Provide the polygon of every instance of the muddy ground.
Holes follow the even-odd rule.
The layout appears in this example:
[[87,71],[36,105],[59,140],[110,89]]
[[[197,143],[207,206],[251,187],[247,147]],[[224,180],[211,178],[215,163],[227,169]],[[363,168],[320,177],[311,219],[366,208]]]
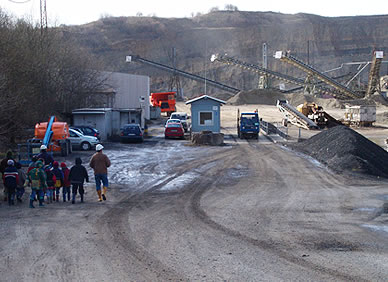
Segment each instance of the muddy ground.
[[[109,172],[111,187],[106,202],[98,203],[92,180],[87,186],[84,204],[56,203],[29,210],[26,195],[23,203],[10,208],[2,202],[0,206],[0,281],[7,281],[202,281],[280,281],[284,280],[345,281],[386,281],[388,274],[388,212],[385,204],[388,200],[388,180],[380,178],[361,178],[335,174],[311,158],[296,153],[262,135],[258,140],[239,140],[235,138],[234,117],[235,107],[225,106],[222,111],[226,146],[216,147],[194,147],[184,140],[164,140],[161,126],[155,123],[150,129],[151,137],[142,144],[107,143],[105,152],[113,162]],[[76,152],[66,161],[70,162],[80,155],[86,164],[93,152]],[[276,119],[277,112],[263,107],[260,111],[263,117]]]

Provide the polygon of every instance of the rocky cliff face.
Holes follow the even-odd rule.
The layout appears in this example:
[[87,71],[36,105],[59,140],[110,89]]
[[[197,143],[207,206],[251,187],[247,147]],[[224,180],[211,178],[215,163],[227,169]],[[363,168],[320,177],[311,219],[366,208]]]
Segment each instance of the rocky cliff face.
[[[151,77],[151,91],[167,90],[170,78],[170,74],[137,63],[125,64],[125,55],[134,54],[163,64],[172,65],[171,48],[176,48],[176,68],[203,76],[245,90],[256,88],[258,83],[257,75],[240,69],[236,67],[210,62],[210,55],[216,53],[227,54],[243,61],[254,64],[262,64],[262,47],[265,42],[268,47],[268,64],[270,69],[298,77],[305,76],[293,67],[275,60],[272,56],[276,50],[289,50],[297,57],[323,71],[335,68],[346,62],[371,61],[373,49],[388,52],[388,15],[328,18],[307,14],[292,15],[267,12],[218,11],[192,18],[176,19],[137,17],[104,18],[96,22],[80,26],[62,27],[66,34],[78,38],[85,47],[103,59],[110,70],[147,75]],[[189,97],[204,93],[204,85],[188,79],[181,79],[185,94]],[[207,86],[207,94],[215,94],[224,92]],[[334,76],[348,72],[351,67],[346,67],[339,72],[329,74]],[[382,73],[387,73],[387,65],[382,65]]]

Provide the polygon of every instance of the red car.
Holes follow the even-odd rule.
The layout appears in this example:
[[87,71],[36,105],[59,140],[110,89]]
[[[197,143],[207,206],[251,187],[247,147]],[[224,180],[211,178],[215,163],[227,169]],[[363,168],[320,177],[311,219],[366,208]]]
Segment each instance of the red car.
[[183,127],[181,123],[167,123],[165,129],[165,138],[176,137],[183,139],[184,139],[184,131]]

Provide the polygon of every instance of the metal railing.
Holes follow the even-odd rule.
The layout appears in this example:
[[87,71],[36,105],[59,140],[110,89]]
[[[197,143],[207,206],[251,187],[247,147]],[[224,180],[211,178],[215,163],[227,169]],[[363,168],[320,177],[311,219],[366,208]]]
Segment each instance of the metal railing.
[[276,134],[280,136],[285,139],[288,139],[289,137],[287,128],[285,128],[285,131],[283,131],[279,128],[273,124],[265,121],[261,119],[260,124],[260,129],[264,131],[267,135]]

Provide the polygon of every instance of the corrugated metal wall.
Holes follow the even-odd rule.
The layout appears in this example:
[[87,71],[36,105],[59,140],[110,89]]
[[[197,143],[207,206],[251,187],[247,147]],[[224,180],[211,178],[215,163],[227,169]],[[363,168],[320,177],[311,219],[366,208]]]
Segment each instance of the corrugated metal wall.
[[[145,118],[150,119],[149,99],[149,95],[150,91],[149,85],[150,81],[148,76],[144,76],[113,72],[103,72],[107,77],[107,84],[111,85],[116,91],[115,99],[113,108],[118,109],[128,109],[143,108]],[[142,102],[140,100],[141,96],[144,98]]]

